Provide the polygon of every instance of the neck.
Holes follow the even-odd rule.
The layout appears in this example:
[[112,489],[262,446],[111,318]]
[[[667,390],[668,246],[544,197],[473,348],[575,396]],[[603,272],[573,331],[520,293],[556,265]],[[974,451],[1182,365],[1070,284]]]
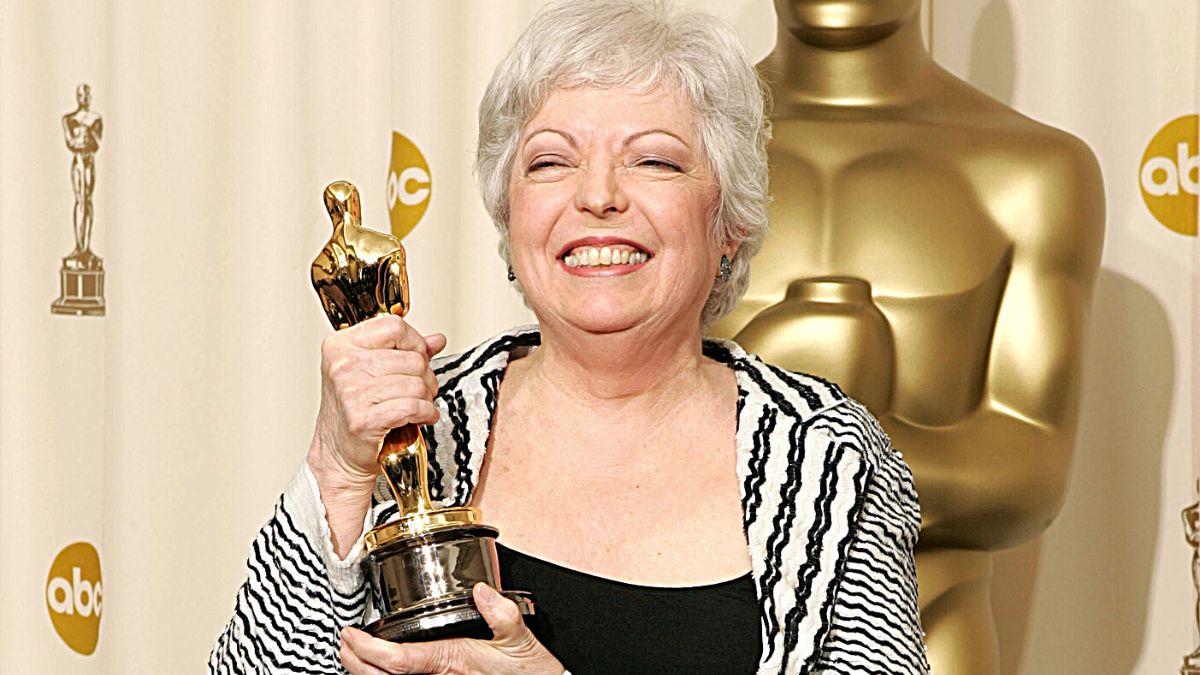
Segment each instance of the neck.
[[803,40],[781,25],[776,47],[760,66],[768,82],[777,107],[781,110],[791,106],[829,105],[865,107],[899,105],[921,98],[935,66],[924,46],[919,22],[915,16],[889,35],[865,44],[850,46],[829,46],[821,39]]
[[682,392],[695,391],[703,360],[700,328],[687,334],[651,335],[650,330],[636,328],[615,333],[593,334],[569,328],[565,329],[543,325],[541,347],[528,357],[529,375],[583,405],[593,408],[627,408],[631,404],[652,407],[677,400]]

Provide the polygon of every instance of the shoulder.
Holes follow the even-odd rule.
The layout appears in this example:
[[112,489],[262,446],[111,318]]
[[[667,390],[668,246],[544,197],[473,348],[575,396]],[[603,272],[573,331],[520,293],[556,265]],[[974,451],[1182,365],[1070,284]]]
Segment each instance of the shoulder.
[[764,406],[777,409],[783,414],[799,421],[807,421],[826,409],[849,400],[845,393],[834,383],[814,375],[790,371],[762,360],[756,355],[748,352],[731,340],[709,338],[704,341],[703,350],[705,356],[729,367],[735,371],[742,398],[752,401],[761,401]]
[[460,353],[438,357],[432,360],[431,365],[439,383],[439,398],[478,385],[486,378],[501,376],[510,358],[515,351],[534,347],[540,344],[540,333],[534,325],[513,328],[493,336],[473,347]]
[[713,340],[705,341],[705,355],[727,364],[737,372],[740,392],[745,401],[761,405],[776,415],[791,418],[794,426],[810,437],[823,437],[841,449],[856,453],[873,474],[867,489],[878,493],[864,502],[864,515],[869,518],[874,513],[890,512],[885,517],[894,519],[914,544],[919,524],[919,507],[911,471],[877,419],[863,404],[845,394],[837,384],[814,375],[790,371],[763,361],[730,340]]
[[[1018,256],[1029,254],[1035,258],[1048,255],[1076,259],[1098,259],[1103,237],[1105,201],[1103,182],[1099,161],[1090,146],[1082,139],[1066,131],[1035,120],[998,102],[989,100],[988,104],[954,111],[953,124],[957,140],[967,144],[958,151],[973,158],[965,177],[974,184],[983,203],[1016,244]],[[1005,185],[1005,190],[995,190],[996,185]]]
[[728,365],[736,372],[741,398],[748,403],[760,405],[765,409],[791,419],[797,429],[802,429],[806,435],[823,436],[840,447],[857,453],[874,474],[872,482],[886,482],[890,489],[912,514],[905,519],[913,523],[914,534],[919,515],[911,471],[875,416],[861,403],[845,394],[837,384],[811,374],[790,371],[766,362],[729,340],[707,339],[704,345],[704,355]]
[[842,440],[854,440],[868,460],[874,464],[893,455],[890,441],[877,420],[864,405],[849,396],[835,383],[815,375],[801,372],[791,371],[764,361],[756,355],[748,352],[735,342],[722,339],[706,339],[704,346],[705,355],[732,368],[738,374],[738,383],[742,395],[748,399],[759,399],[766,407],[774,409],[813,430],[821,430]]

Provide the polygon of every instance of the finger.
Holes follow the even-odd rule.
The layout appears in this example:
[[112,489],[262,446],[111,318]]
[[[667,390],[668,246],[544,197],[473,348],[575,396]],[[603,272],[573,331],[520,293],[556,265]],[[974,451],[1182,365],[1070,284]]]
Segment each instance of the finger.
[[427,349],[427,354],[431,358],[441,352],[446,346],[448,341],[446,336],[441,333],[436,333],[425,336],[424,338]]
[[[415,352],[408,352],[396,350],[363,350],[360,354],[366,354],[360,368],[368,374],[376,378],[396,376],[413,376],[423,380],[428,395],[418,394],[422,397],[431,398],[436,394],[438,385],[436,376],[425,357]],[[372,383],[373,388],[378,385]]]
[[367,424],[370,429],[389,430],[409,424],[434,424],[440,418],[440,414],[436,406],[429,401],[421,399],[405,398],[398,398],[378,403],[370,407],[367,412]]
[[431,397],[436,396],[438,391],[438,382],[435,374],[431,368],[427,368],[421,376],[431,394]]
[[387,349],[372,349],[357,351],[357,357],[360,361],[362,370],[373,376],[378,376],[394,374],[420,375],[429,369],[428,360],[421,352]]
[[344,332],[354,345],[368,349],[397,349],[425,353],[426,349],[424,338],[399,316],[388,314],[377,316],[353,326]]
[[343,636],[340,643],[339,655],[342,665],[353,675],[387,675],[389,674],[362,660],[353,650],[353,649]]
[[507,647],[527,646],[534,638],[522,619],[517,605],[497,592],[486,583],[480,582],[473,587],[473,595],[476,605],[484,619],[493,632],[493,640]]
[[365,386],[361,391],[361,399],[369,404],[375,404],[394,399],[414,398],[418,399],[429,400],[433,398],[433,391],[430,386],[430,380],[420,375],[396,374],[371,378],[369,386]]
[[447,653],[453,641],[437,641],[421,643],[399,644],[375,638],[364,632],[347,626],[342,632],[342,639],[356,657],[366,664],[386,672],[406,675],[441,672],[447,668]]

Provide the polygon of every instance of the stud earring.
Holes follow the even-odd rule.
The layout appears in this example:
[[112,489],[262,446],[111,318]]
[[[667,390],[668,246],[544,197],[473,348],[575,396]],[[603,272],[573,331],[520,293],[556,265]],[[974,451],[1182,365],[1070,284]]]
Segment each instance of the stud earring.
[[720,261],[719,273],[717,278],[723,282],[727,282],[730,280],[732,273],[731,263],[729,259],[726,255],[722,255]]
[[516,280],[516,276],[510,264],[507,269],[507,277],[509,282],[513,282]]

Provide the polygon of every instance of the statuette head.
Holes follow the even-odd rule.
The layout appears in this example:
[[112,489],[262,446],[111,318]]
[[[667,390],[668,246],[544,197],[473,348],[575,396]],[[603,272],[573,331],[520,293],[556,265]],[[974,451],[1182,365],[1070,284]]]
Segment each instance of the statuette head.
[[77,102],[81,109],[86,109],[90,106],[91,100],[91,92],[90,85],[83,83],[77,86],[76,95]]
[[311,270],[312,281],[330,321],[335,328],[353,325],[382,313],[406,314],[409,307],[409,292],[404,248],[396,237],[361,226],[361,201],[357,190],[350,182],[338,181],[326,186],[324,200],[333,228],[332,236],[313,263]]

